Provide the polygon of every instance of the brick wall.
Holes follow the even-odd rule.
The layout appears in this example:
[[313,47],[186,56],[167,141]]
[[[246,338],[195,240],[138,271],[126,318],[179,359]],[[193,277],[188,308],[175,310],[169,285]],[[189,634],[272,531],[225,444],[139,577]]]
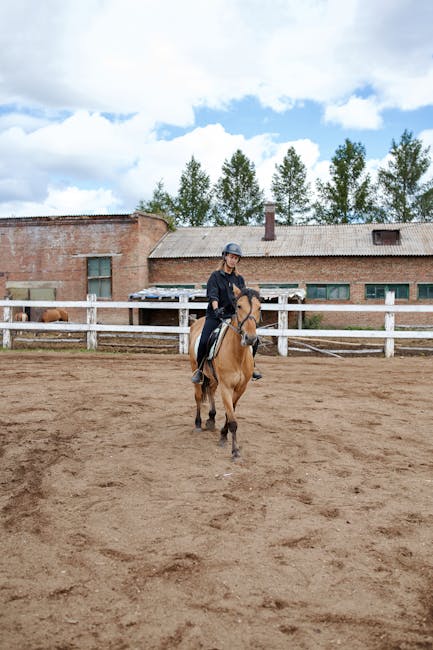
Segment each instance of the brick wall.
[[[8,219],[0,221],[0,295],[4,296],[11,287],[54,287],[57,300],[85,300],[87,293],[87,260],[89,256],[110,256],[112,263],[112,300],[127,300],[129,293],[148,285],[148,255],[150,251],[167,231],[167,223],[157,216],[135,213],[131,215],[103,215],[71,217]],[[128,310],[122,310],[113,322],[128,322]],[[77,313],[77,320],[83,316]],[[102,312],[100,320],[104,320]]]
[[[239,270],[250,287],[262,283],[294,283],[305,290],[307,284],[341,283],[350,285],[350,301],[339,301],[339,304],[383,304],[383,301],[365,300],[365,284],[400,283],[409,283],[409,300],[397,300],[396,304],[422,304],[417,298],[417,282],[433,282],[433,257],[343,257],[243,258],[239,266]],[[209,275],[218,265],[220,260],[195,258],[178,260],[170,259],[151,259],[149,266],[149,284],[166,283],[180,284],[191,283],[199,285],[206,282]],[[343,313],[322,313],[322,325],[326,327],[354,326],[359,327],[381,327],[384,322],[384,314],[353,314]],[[396,314],[396,325],[433,324],[432,314]],[[289,317],[291,327],[295,326],[296,316],[293,312]],[[308,303],[324,301],[308,301]],[[307,317],[312,316],[309,311]]]
[[[83,300],[87,293],[87,256],[110,256],[112,260],[112,300],[127,300],[129,294],[153,284],[194,284],[200,286],[217,266],[220,260],[213,258],[172,259],[148,259],[148,255],[167,231],[167,223],[159,217],[138,212],[131,215],[103,215],[72,217],[40,217],[0,220],[0,295],[5,296],[8,287],[22,285],[54,287],[58,300]],[[261,283],[294,283],[305,290],[307,283],[346,283],[350,285],[350,303],[364,304],[365,283],[409,283],[410,291],[409,301],[399,302],[417,304],[417,282],[433,282],[432,257],[359,257],[292,257],[242,258],[239,268],[250,287]],[[370,314],[327,314],[321,316],[324,327],[352,325],[356,327],[380,327],[383,323],[384,315]],[[433,324],[430,314],[408,314],[396,316],[396,324]],[[127,310],[114,314],[111,309],[109,313],[99,312],[98,321],[128,322]],[[290,327],[296,325],[296,313],[289,316]],[[76,320],[83,320],[83,314],[78,314]],[[268,316],[275,320],[275,313]]]

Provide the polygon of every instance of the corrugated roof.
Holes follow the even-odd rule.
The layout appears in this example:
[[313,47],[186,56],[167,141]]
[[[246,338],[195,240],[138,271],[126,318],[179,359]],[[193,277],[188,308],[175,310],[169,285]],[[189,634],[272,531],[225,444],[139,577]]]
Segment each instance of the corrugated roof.
[[[207,301],[207,294],[205,288],[195,289],[191,288],[187,289],[175,286],[169,287],[164,287],[152,286],[128,295],[129,300],[168,299],[178,299],[181,295],[186,296],[190,299],[193,298],[202,298]],[[286,295],[290,298],[294,298],[300,301],[304,301],[306,294],[306,290],[297,288],[287,289],[274,287],[273,289],[267,288],[260,288],[260,294],[263,299],[275,298],[281,295]]]
[[[241,246],[244,257],[344,256],[422,256],[433,255],[433,223],[394,223],[382,224],[275,226],[276,239],[272,241],[263,241],[264,226],[189,227],[179,228],[175,231],[167,233],[150,254],[150,259],[178,258],[219,257],[225,244],[233,241]],[[372,230],[400,230],[400,243],[393,245],[374,245]]]

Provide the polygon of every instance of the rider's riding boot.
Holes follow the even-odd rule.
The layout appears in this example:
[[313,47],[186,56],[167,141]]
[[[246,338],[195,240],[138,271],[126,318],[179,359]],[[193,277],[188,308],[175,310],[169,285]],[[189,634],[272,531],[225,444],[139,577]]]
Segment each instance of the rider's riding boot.
[[203,373],[200,368],[197,368],[193,375],[191,379],[192,383],[197,384],[201,384],[203,380]]
[[255,381],[262,378],[262,374],[255,368],[254,368],[252,376],[252,380]]

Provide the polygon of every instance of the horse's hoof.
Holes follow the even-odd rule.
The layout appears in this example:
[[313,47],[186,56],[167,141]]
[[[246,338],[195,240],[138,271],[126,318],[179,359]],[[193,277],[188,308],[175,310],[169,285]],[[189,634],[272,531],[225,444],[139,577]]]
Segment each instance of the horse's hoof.
[[194,429],[194,432],[201,432],[203,431],[201,427],[197,427],[197,425]]
[[219,440],[219,444],[218,442],[219,447],[225,447],[227,443],[227,439],[223,437],[222,436]]
[[236,451],[232,452],[232,461],[236,461],[240,459],[240,453],[237,449]]
[[207,420],[206,423],[206,430],[210,431],[214,431],[216,427],[215,426],[215,421],[213,420]]

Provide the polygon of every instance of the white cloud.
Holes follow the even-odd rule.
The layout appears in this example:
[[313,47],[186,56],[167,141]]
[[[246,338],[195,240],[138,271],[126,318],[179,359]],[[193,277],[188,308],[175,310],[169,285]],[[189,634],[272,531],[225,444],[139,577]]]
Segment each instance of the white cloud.
[[[104,212],[112,210],[114,205],[126,211],[134,209],[140,199],[149,199],[158,181],[162,179],[167,190],[173,195],[177,192],[181,172],[192,155],[199,161],[213,184],[219,179],[224,160],[231,158],[236,149],[241,149],[255,165],[260,184],[268,194],[276,163],[281,163],[289,147],[293,145],[312,174],[319,158],[319,147],[308,139],[280,143],[270,133],[248,138],[241,134],[229,134],[219,123],[194,129],[186,134],[171,140],[158,140],[146,125],[146,120],[137,115],[130,119],[114,123],[100,115],[80,111],[61,122],[49,125],[28,133],[19,128],[12,128],[0,133],[0,177],[0,199],[3,203],[1,213],[11,213],[11,201],[14,213],[28,214],[30,207],[40,201],[42,212],[51,214],[54,202],[63,212],[68,206],[72,213],[86,211],[84,200],[89,200],[87,211],[94,211],[95,204]],[[87,186],[100,188],[86,194]],[[72,191],[71,187],[82,187],[84,191]],[[109,193],[101,188],[111,188]]]
[[421,132],[418,137],[423,143],[425,147],[430,147],[430,154],[433,159],[433,129],[428,129]]
[[380,113],[380,108],[375,99],[352,96],[346,103],[328,105],[325,110],[324,118],[325,122],[336,123],[347,129],[377,129],[381,127],[382,123],[382,119]]
[[[309,99],[325,107],[324,121],[347,128],[380,129],[383,110],[395,107],[406,110],[433,104],[433,64],[431,40],[432,0],[417,0],[416,8],[406,0],[304,0],[208,0],[202,3],[197,0],[145,0],[43,0],[35,11],[33,0],[2,0],[0,7],[0,45],[2,56],[0,79],[0,209],[3,214],[13,205],[21,214],[31,209],[52,210],[52,199],[76,212],[81,210],[83,196],[103,211],[118,206],[130,211],[139,199],[148,198],[162,177],[169,192],[176,192],[180,173],[193,154],[215,182],[220,174],[222,162],[239,147],[254,161],[260,182],[267,192],[276,162],[280,162],[291,144],[300,152],[311,176],[322,176],[328,163],[320,160],[320,151],[305,131],[302,139],[279,143],[278,134],[266,133],[247,137],[234,128],[231,133],[218,124],[195,128],[196,107],[225,107],[235,100],[250,96],[280,113]],[[159,124],[188,128],[190,132],[169,141],[156,136]],[[116,121],[103,116],[104,112],[117,116]]]
[[199,105],[220,106],[229,101],[249,94],[259,97],[263,104],[281,110],[297,100],[307,99],[332,103],[368,84],[380,100],[396,106],[419,105],[433,101],[431,27],[433,23],[433,6],[430,0],[418,0],[416,10],[405,0],[377,4],[376,0],[273,1],[265,4],[250,0],[210,0],[206,3],[148,0],[141,2],[134,0],[45,0],[35,13],[32,0],[3,0],[0,12],[3,81],[0,98],[4,103],[25,102],[63,108],[101,110],[117,112],[146,111],[152,119],[181,125],[192,124],[192,107]]
[[83,214],[101,214],[114,213],[118,208],[119,202],[113,195],[112,191],[104,189],[86,190],[75,187],[67,187],[63,189],[48,187],[47,195],[43,201],[36,202],[28,201],[9,201],[3,204],[2,213],[0,217],[17,216],[41,216]]

